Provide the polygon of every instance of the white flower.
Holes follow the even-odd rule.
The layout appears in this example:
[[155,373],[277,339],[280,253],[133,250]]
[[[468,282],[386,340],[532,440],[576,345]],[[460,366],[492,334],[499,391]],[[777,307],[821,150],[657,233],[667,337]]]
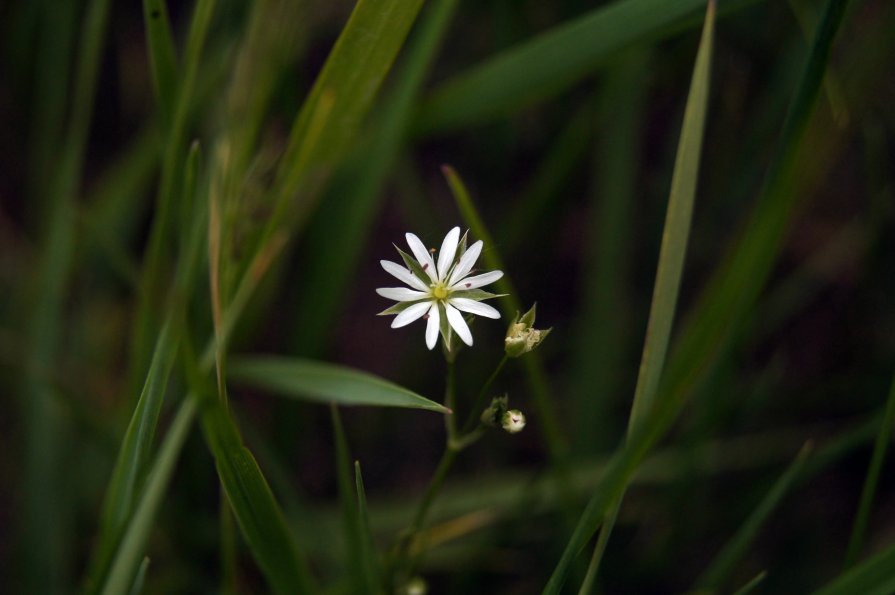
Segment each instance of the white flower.
[[435,347],[439,331],[447,342],[451,328],[470,347],[473,343],[471,332],[461,312],[475,314],[494,319],[500,318],[499,311],[481,301],[498,296],[479,289],[500,279],[504,275],[500,270],[469,276],[481,252],[483,241],[477,241],[466,250],[466,236],[460,239],[460,227],[453,227],[445,237],[437,254],[437,262],[416,235],[407,232],[406,239],[415,259],[398,249],[407,268],[387,260],[379,261],[386,271],[410,287],[380,288],[376,290],[379,295],[399,302],[380,314],[397,314],[390,327],[395,328],[402,327],[420,318],[427,319],[426,344],[430,350]]

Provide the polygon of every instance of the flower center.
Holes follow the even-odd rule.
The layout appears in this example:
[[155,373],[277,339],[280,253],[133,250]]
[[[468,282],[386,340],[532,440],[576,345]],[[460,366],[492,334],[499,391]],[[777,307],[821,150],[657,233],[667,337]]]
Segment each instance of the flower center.
[[440,284],[435,285],[432,291],[433,296],[437,299],[441,300],[445,299],[448,295],[448,289],[444,285],[439,283]]

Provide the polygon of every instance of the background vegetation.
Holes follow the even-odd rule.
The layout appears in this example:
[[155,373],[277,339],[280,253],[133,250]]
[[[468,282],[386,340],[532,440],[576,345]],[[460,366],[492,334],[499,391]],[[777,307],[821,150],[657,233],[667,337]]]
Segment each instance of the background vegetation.
[[[106,0],[38,1],[0,6],[0,380],[0,585],[5,593],[365,592],[401,590],[418,573],[435,593],[682,592],[895,593],[895,486],[888,449],[895,412],[895,235],[895,111],[895,4],[881,0],[719,0],[714,20],[705,0],[527,1],[388,0],[322,1],[143,0],[143,10]],[[492,387],[528,415],[526,431],[514,436],[495,430],[459,454],[434,505],[410,569],[396,561],[415,511],[445,448],[444,419],[419,397],[443,401],[445,358],[425,349],[421,325],[391,331],[374,288],[392,284],[378,265],[411,230],[433,247],[456,224],[485,241],[484,268],[503,268],[512,287],[501,322],[478,320],[475,346],[459,355],[456,410],[461,422],[502,354],[503,335],[513,311],[538,303],[538,327],[554,327],[542,349],[509,362]],[[408,388],[372,393],[367,379],[335,370],[337,385],[309,383],[317,362],[353,367]],[[327,407],[331,399],[410,407]],[[468,197],[444,177],[446,163],[465,181]]]

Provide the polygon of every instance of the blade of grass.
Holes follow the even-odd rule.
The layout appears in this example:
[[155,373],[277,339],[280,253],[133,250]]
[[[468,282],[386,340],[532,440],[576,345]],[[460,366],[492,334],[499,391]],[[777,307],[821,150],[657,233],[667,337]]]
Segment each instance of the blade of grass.
[[362,557],[361,562],[368,589],[366,593],[381,593],[380,580],[381,571],[377,561],[364,485],[359,461],[355,461],[354,467],[355,473],[355,484],[357,496],[357,504],[360,540]]
[[37,593],[61,592],[69,582],[67,552],[69,535],[68,508],[62,483],[61,454],[64,441],[62,418],[56,404],[51,380],[59,353],[64,328],[63,309],[73,269],[73,255],[75,251],[76,197],[80,190],[84,158],[92,114],[99,63],[109,9],[109,0],[94,0],[88,3],[81,30],[70,116],[58,160],[48,185],[46,222],[36,276],[36,285],[26,330],[25,365],[22,390],[24,395],[26,427],[24,487],[26,495],[22,519],[23,548],[27,591]]
[[416,408],[443,413],[451,413],[444,406],[379,377],[347,367],[307,360],[278,357],[254,356],[235,359],[231,364],[229,374],[232,379],[288,397],[334,404]]
[[230,416],[216,399],[207,399],[203,404],[202,425],[208,446],[215,460],[219,478],[238,523],[255,559],[268,579],[271,589],[277,593],[290,594],[315,592],[309,571],[305,561],[300,555],[286,523],[281,510],[251,452],[244,446],[239,432]]
[[352,480],[351,463],[351,457],[343,425],[336,405],[332,404],[330,408],[336,455],[336,473],[339,492],[339,499],[347,554],[345,558],[348,566],[348,572],[353,583],[353,589],[358,593],[373,593],[377,590],[375,584],[367,581],[368,577],[363,565],[363,545],[355,493],[356,489]]
[[[699,173],[699,166],[708,104],[715,15],[715,2],[710,0],[707,7],[703,31],[694,66],[675,162],[652,300],[642,355],[628,426],[628,435],[632,433],[647,410],[653,408],[663,371],[681,284]],[[604,520],[586,576],[579,593],[585,595],[591,591],[621,505],[621,496]]]
[[729,339],[740,319],[749,311],[769,273],[794,206],[794,198],[790,192],[797,153],[818,94],[834,38],[842,19],[848,0],[827,0],[810,55],[783,127],[780,144],[759,203],[733,256],[711,281],[695,311],[700,315],[685,329],[669,362],[652,409],[640,428],[636,427],[626,447],[615,455],[606,475],[587,506],[544,592],[549,595],[558,593],[565,579],[568,568],[598,527],[609,505],[622,491],[625,483],[644,456],[665,433],[680,411],[693,388],[702,378]]
[[102,512],[99,542],[89,575],[88,584],[98,586],[102,584],[136,503],[150,463],[151,450],[165,392],[177,350],[177,346],[170,324],[166,324],[160,334],[144,387],[125,434],[109,484]]
[[863,595],[888,595],[895,591],[895,546],[891,546],[883,551],[845,573],[841,574],[824,587],[814,592],[814,595],[853,595],[859,593]]
[[[706,6],[706,0],[617,0],[523,42],[452,78],[435,91],[420,113],[417,124],[422,133],[440,132],[470,124],[483,122],[540,99],[557,94],[589,74],[609,56],[635,42],[654,39],[673,31],[672,27]],[[743,3],[727,1],[725,5],[738,6]]]
[[165,0],[143,0],[143,11],[152,81],[163,131],[168,131],[173,122],[177,99],[177,87],[178,71],[176,54]]
[[150,564],[150,560],[148,557],[144,557],[139,567],[132,587],[130,591],[130,595],[140,595],[143,591],[146,576]]
[[161,175],[154,217],[144,261],[144,267],[140,285],[131,354],[131,379],[144,378],[147,365],[149,346],[154,344],[155,331],[158,327],[160,306],[164,301],[172,248],[176,243],[174,233],[179,193],[182,183],[183,165],[187,151],[188,118],[194,98],[203,50],[217,0],[197,0],[187,39],[183,75],[179,83],[176,103],[171,124],[164,138]]
[[762,571],[734,593],[734,595],[747,595],[755,590],[765,579],[767,575],[767,571]]
[[873,451],[863,486],[859,505],[852,529],[844,565],[846,569],[852,567],[858,559],[864,542],[872,508],[883,465],[892,434],[892,428],[895,423],[895,379],[893,379],[874,445]]
[[456,10],[458,0],[439,0],[430,6],[408,44],[406,61],[398,75],[395,87],[379,105],[372,141],[362,151],[360,163],[347,172],[347,190],[340,184],[334,184],[308,232],[307,245],[331,245],[330,249],[311,260],[306,270],[306,285],[314,288],[315,299],[304,293],[296,311],[298,318],[295,327],[296,350],[303,355],[317,355],[325,349],[334,319],[342,307],[351,275],[357,267],[375,213],[383,197],[383,188],[406,139],[406,132],[423,83]]
[[161,446],[142,492],[141,497],[120,544],[101,592],[104,595],[124,595],[129,593],[150,533],[154,525],[156,515],[171,479],[179,454],[188,435],[196,412],[195,400],[189,395],[182,404]]
[[[284,225],[294,227],[302,223],[315,205],[313,185],[325,177],[356,136],[363,120],[406,37],[422,4],[422,0],[361,0],[357,4],[328,57],[297,117],[290,134],[289,143],[278,169],[274,186],[274,213],[261,242],[261,246]],[[299,201],[294,200],[313,170],[314,177]]]
[[711,592],[717,592],[736,564],[745,554],[753,542],[761,527],[780,504],[783,498],[801,476],[805,463],[813,447],[809,441],[802,448],[792,463],[778,479],[765,496],[733,536],[718,553],[696,582],[695,589],[705,589]]

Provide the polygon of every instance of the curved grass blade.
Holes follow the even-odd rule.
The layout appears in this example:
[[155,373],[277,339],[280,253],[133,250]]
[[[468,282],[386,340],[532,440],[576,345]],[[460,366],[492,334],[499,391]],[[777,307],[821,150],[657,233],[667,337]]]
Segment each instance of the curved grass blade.
[[862,595],[888,595],[895,592],[895,544],[851,570],[841,575],[824,587],[814,592],[814,595],[852,595],[860,593]]
[[791,188],[791,178],[797,152],[818,94],[834,38],[842,19],[848,0],[827,0],[810,55],[784,124],[781,141],[759,204],[747,229],[729,263],[716,274],[699,304],[699,318],[686,328],[668,365],[652,407],[642,424],[636,424],[626,447],[613,457],[609,470],[587,506],[544,592],[549,595],[559,593],[570,565],[597,529],[611,502],[622,493],[625,484],[642,458],[664,434],[678,415],[693,387],[704,375],[718,355],[719,348],[728,342],[741,318],[752,306],[769,273],[794,204]]
[[750,580],[733,594],[736,595],[747,595],[755,590],[765,579],[767,575],[767,571],[762,571]]
[[161,447],[142,491],[142,495],[119,546],[102,590],[102,595],[125,595],[130,592],[149,535],[154,525],[156,514],[160,506],[174,470],[176,461],[190,430],[196,411],[195,399],[188,395],[181,406]]
[[144,387],[125,434],[110,481],[103,509],[99,543],[89,576],[89,584],[101,586],[132,512],[138,500],[138,493],[145,479],[155,433],[169,377],[174,361],[177,349],[170,323],[166,324],[160,334]]
[[895,422],[895,379],[893,379],[885,408],[880,425],[861,495],[859,506],[853,526],[847,552],[845,564],[846,569],[853,566],[859,555],[863,544],[878,483],[888,447],[891,439],[892,427]]
[[793,462],[778,479],[736,533],[718,554],[696,582],[698,588],[716,592],[735,565],[743,556],[753,542],[759,530],[787,493],[801,476],[807,459],[813,449],[810,442],[804,445]]
[[336,471],[343,527],[347,549],[348,572],[353,583],[353,589],[359,593],[375,593],[375,583],[368,583],[363,564],[363,546],[360,528],[360,521],[354,495],[355,490],[351,476],[350,452],[337,405],[333,404],[330,407],[336,454]]
[[144,557],[139,567],[132,587],[129,595],[140,595],[143,591],[146,576],[150,564],[150,560],[148,557]]
[[617,0],[507,50],[455,77],[439,88],[424,106],[418,119],[418,127],[425,133],[446,130],[490,119],[537,100],[559,93],[590,73],[610,55],[638,41],[655,39],[706,5],[706,0]]
[[[709,93],[709,86],[715,15],[715,2],[709,0],[702,36],[696,58],[677,151],[650,312],[637,382],[628,425],[628,434],[632,432],[646,411],[650,409],[655,401],[666,358],[682,277],[696,192]],[[590,593],[621,505],[620,499],[605,519],[580,594]]]
[[288,397],[319,402],[350,406],[357,405],[414,408],[444,413],[451,413],[446,407],[382,378],[351,368],[309,360],[274,357],[257,356],[236,358],[230,363],[228,373],[232,379]]
[[239,432],[230,416],[216,399],[207,399],[203,404],[202,425],[209,449],[214,457],[219,478],[238,523],[255,559],[267,578],[273,591],[283,594],[315,593],[309,571],[304,560],[300,555],[279,506],[251,452],[244,445]]

